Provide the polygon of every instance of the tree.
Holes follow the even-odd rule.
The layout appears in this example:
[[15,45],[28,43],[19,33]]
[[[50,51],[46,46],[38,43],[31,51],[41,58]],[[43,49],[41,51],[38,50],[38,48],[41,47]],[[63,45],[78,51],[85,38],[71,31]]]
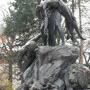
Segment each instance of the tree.
[[12,74],[13,74],[12,70],[12,66],[14,61],[14,57],[16,57],[17,51],[18,48],[24,45],[27,41],[31,39],[39,32],[38,29],[37,24],[38,26],[38,22],[35,15],[36,15],[35,12],[36,12],[35,7],[35,1],[33,0],[15,0],[15,2],[11,3],[9,9],[10,15],[7,15],[4,19],[5,25],[4,30],[4,34],[1,36],[6,38],[3,39],[2,37],[2,50],[5,54],[6,58],[5,58],[7,61],[9,65],[9,80],[11,83],[12,85],[12,77],[13,79]]
[[14,11],[11,10],[11,7],[9,8],[11,13],[11,16],[13,19],[15,27],[16,27],[15,30],[20,33],[29,32],[27,31],[31,28],[33,28],[33,26],[35,15],[35,5],[34,0],[15,0],[15,2],[11,4],[12,6],[13,8],[14,6]]
[[20,40],[17,41],[22,42],[22,46],[23,45],[29,40],[31,35],[33,36],[34,35],[38,32],[39,32],[37,25],[38,27],[38,23],[35,12],[36,12],[35,7],[36,9],[36,4],[35,0],[15,0],[15,2],[11,3],[9,8],[10,14],[10,16],[7,16],[5,19],[6,25],[5,32],[4,32],[7,36],[15,38],[17,36],[18,36]]
[[4,52],[4,56],[3,59],[5,59],[5,60],[8,64],[9,75],[9,79],[8,79],[10,83],[11,87],[10,85],[11,89],[9,90],[12,90],[12,77],[13,79],[12,74],[12,63],[14,60],[15,55],[16,57],[15,51],[13,49],[13,45],[14,41],[12,40],[10,39],[12,38],[7,37],[4,35],[3,34],[0,38],[2,42],[1,44],[2,44],[1,50],[3,54]]

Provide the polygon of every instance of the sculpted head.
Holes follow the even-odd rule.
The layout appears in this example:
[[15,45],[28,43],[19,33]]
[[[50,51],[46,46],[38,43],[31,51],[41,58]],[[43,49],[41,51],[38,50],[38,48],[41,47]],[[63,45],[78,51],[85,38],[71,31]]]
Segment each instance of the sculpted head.
[[68,75],[68,79],[70,84],[73,88],[79,86],[83,88],[85,88],[87,86],[88,82],[88,77],[90,77],[88,74],[88,72],[90,72],[89,68],[86,67],[86,66],[79,64],[72,64],[69,68]]

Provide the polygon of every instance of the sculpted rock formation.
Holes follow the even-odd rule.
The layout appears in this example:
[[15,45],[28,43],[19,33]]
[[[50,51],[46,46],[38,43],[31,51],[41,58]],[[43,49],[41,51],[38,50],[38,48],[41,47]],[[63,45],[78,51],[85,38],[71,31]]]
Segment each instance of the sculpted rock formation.
[[25,46],[19,51],[18,56],[18,63],[20,67],[20,70],[23,72],[30,66],[36,57],[36,53],[35,49],[37,48],[37,44],[33,41],[31,42],[29,42],[31,43]]
[[68,67],[67,72],[66,74],[65,72],[65,82],[67,89],[68,90],[85,90],[88,86],[89,83],[90,85],[90,69],[85,66],[81,64],[72,64],[72,65]]
[[[30,52],[28,54],[29,58],[23,60],[27,60],[23,62],[21,59],[21,66],[23,66],[24,68],[24,64],[25,62],[25,71],[24,69],[22,76],[23,74],[23,82],[20,88],[25,88],[23,89],[16,89],[19,90],[65,90],[65,86],[64,79],[65,71],[67,67],[76,62],[77,57],[78,59],[79,52],[78,48],[70,46],[57,46],[53,47],[47,46],[38,46],[38,48],[36,44],[34,45],[31,44],[25,47],[27,47],[30,49],[24,49],[25,52]],[[25,53],[24,56],[25,57],[27,57],[27,53]],[[31,54],[34,52],[34,55],[32,55]],[[34,49],[33,47],[36,45],[36,46]],[[29,47],[33,46],[32,47],[32,48]],[[33,60],[32,58],[34,56]],[[24,89],[27,88],[29,89]],[[29,62],[26,62],[27,61]],[[27,66],[29,67],[26,67]]]
[[[86,89],[88,85],[89,82],[90,84],[90,69],[83,65],[79,64],[75,64],[77,59],[78,59],[79,53],[79,51],[77,47],[71,46],[65,46],[67,45],[61,46],[63,45],[59,46],[52,47],[48,46],[36,46],[38,45],[34,42],[31,42],[29,45],[25,46],[21,53],[20,51],[19,54],[20,57],[19,60],[21,71],[22,72],[23,70],[22,77],[23,80],[21,86],[16,90],[88,90],[90,89]],[[25,58],[26,57],[28,58]]]

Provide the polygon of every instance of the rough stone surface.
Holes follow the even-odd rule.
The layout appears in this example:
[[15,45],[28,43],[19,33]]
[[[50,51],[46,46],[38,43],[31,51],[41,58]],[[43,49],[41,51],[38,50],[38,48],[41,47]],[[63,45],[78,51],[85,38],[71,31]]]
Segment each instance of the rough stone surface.
[[[21,70],[25,65],[25,70],[23,71],[22,76],[23,81],[22,84],[17,90],[90,90],[85,88],[88,86],[88,82],[90,85],[90,71],[86,66],[79,64],[75,64],[77,59],[78,59],[79,53],[79,51],[77,47],[71,46],[65,46],[67,45],[61,46],[63,45],[59,46],[52,47],[48,46],[38,46],[38,48],[35,42],[34,44],[36,45],[31,44],[27,46],[25,46],[21,53],[22,54],[18,54],[22,56],[19,56],[22,57],[21,60],[19,59],[20,60],[21,64]],[[72,74],[73,70],[75,74],[77,71],[76,77],[78,74],[78,78],[80,79],[75,78],[74,74]],[[74,83],[80,88],[73,88],[73,83]],[[80,82],[78,86],[77,81]],[[24,57],[28,57],[26,58],[22,58]],[[22,63],[23,61],[24,59],[24,63]],[[27,66],[29,67],[26,67]]]
[[[32,88],[39,88],[36,90],[60,90],[58,89],[64,90],[65,86],[63,79],[64,77],[65,72],[64,72],[67,67],[72,64],[76,62],[76,58],[77,59],[79,54],[79,50],[75,47],[69,46],[57,46],[53,47],[45,46],[41,46],[39,47],[32,50],[30,54],[34,51],[33,50],[35,51],[36,54],[35,53],[36,57],[35,55],[36,58],[32,61],[32,63],[30,62],[26,63],[26,62],[24,63],[31,65],[27,68],[26,68],[25,72],[23,74],[23,87],[25,87],[25,85],[29,85],[27,86],[31,89],[29,90],[35,90]],[[29,50],[28,48],[26,52]],[[26,53],[24,56],[27,55]],[[35,49],[36,49],[37,49],[36,52]],[[32,56],[29,57],[32,58]],[[27,59],[30,60],[32,59]],[[19,89],[22,90],[24,89]],[[30,63],[32,64],[29,64]]]
[[31,65],[33,61],[36,57],[36,53],[35,49],[37,48],[37,44],[33,41],[31,42],[30,43],[30,44],[23,46],[21,50],[19,51],[18,56],[18,64],[20,68],[21,71],[23,72]]
[[67,72],[65,74],[65,84],[67,88],[67,90],[69,90],[71,88],[73,90],[86,90],[84,89],[89,88],[88,85],[90,82],[90,69],[84,65],[80,64],[73,64],[71,65],[67,68]]

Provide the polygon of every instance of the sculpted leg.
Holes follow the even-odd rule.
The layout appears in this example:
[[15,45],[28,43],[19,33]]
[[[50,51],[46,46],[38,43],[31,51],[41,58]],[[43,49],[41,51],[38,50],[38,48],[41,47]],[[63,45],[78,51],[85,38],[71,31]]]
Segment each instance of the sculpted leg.
[[62,41],[62,45],[65,44],[64,37],[64,33],[61,28],[61,23],[62,19],[61,15],[58,11],[54,11],[55,15],[55,30],[59,35],[59,36]]
[[61,27],[60,29],[57,25],[55,28],[55,29],[59,34],[60,37],[62,41],[62,45],[66,44],[65,43],[64,38],[64,33],[61,29],[60,31]]
[[49,26],[48,31],[48,44],[51,46],[55,46],[56,44],[55,38],[56,40],[54,33],[54,27],[52,26],[53,27]]
[[42,38],[44,45],[47,45],[47,36],[44,32],[44,25],[43,28],[42,27],[41,31]]
[[55,32],[55,21],[54,12],[52,12],[52,13],[48,20],[48,44],[51,46],[55,46],[56,44],[56,40],[54,30]]

